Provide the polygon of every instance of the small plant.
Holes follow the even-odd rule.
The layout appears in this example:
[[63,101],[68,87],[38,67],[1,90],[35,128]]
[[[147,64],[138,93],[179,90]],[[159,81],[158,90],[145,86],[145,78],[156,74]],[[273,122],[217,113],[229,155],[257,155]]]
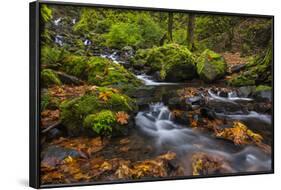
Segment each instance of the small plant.
[[100,135],[100,134],[105,135],[109,135],[112,133],[114,124],[116,124],[116,120],[114,114],[109,110],[104,110],[100,112],[95,114],[91,114],[86,117],[84,121],[84,126],[90,128],[95,132]]

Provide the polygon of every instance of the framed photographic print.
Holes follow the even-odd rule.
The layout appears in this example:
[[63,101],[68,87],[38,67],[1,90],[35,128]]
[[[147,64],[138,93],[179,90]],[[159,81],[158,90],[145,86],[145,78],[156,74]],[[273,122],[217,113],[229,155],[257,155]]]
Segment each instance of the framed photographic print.
[[260,15],[152,8],[37,1],[30,3],[30,187],[39,188],[135,182],[260,174],[268,174],[274,172],[274,117],[273,69],[274,65],[274,17],[269,15]]

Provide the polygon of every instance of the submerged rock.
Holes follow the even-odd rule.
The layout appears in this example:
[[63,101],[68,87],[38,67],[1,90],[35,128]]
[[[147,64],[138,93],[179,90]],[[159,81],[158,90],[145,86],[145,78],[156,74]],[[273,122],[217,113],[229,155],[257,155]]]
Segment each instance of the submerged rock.
[[223,57],[223,56],[220,55],[208,49],[206,49],[199,57],[197,60],[197,72],[200,78],[206,82],[211,82],[224,76],[226,72],[227,68],[227,65]]

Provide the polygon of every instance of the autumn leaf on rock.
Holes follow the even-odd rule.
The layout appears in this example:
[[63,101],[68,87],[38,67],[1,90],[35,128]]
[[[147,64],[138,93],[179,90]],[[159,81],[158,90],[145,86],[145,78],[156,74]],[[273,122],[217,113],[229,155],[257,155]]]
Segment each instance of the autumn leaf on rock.
[[117,122],[121,124],[122,125],[129,123],[128,122],[129,116],[126,112],[120,111],[122,112],[117,112],[116,114],[116,118]]
[[106,102],[107,100],[108,102],[109,97],[110,99],[111,93],[107,92],[100,92],[99,97],[99,99]]

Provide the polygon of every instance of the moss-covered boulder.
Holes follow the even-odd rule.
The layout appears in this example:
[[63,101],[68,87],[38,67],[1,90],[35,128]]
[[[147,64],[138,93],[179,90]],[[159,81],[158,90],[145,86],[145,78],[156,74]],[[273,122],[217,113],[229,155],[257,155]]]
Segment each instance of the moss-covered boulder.
[[[85,118],[90,117],[92,122],[93,118],[92,114],[96,114],[103,110],[109,110],[113,112],[124,112],[129,114],[133,114],[137,110],[137,106],[135,101],[129,97],[119,92],[116,89],[104,87],[99,87],[93,91],[88,92],[83,96],[70,100],[63,101],[60,107],[61,112],[60,117],[63,124],[67,129],[70,135],[76,136],[81,134],[85,134],[89,135],[89,122],[93,126],[94,124],[88,120],[91,120],[88,118],[86,123]],[[110,132],[108,129],[103,132]],[[96,128],[93,132],[97,133]]]
[[149,74],[153,74],[157,72],[159,73],[159,79],[164,81],[168,81],[175,82],[193,79],[196,75],[196,70],[194,58],[191,52],[184,46],[176,44],[166,44],[166,45],[149,49],[143,50],[138,50],[132,62],[133,66],[137,69],[142,69]]
[[41,76],[42,86],[47,87],[53,85],[61,85],[61,82],[57,75],[53,70],[49,69],[43,69],[41,72]]
[[230,85],[235,86],[239,86],[258,85],[262,84],[265,85],[271,85],[272,77],[271,71],[272,65],[272,49],[268,48],[266,52],[252,60],[251,62],[247,63],[245,69],[238,75],[233,77],[229,82]]
[[102,86],[111,86],[123,88],[128,86],[137,87],[143,83],[138,79],[132,73],[127,70],[121,65],[117,64],[106,58],[92,56],[94,57],[89,57],[91,58],[80,56],[70,56],[65,59],[62,67],[63,71],[71,75],[73,75],[87,81],[91,84]]
[[197,62],[197,72],[200,78],[206,82],[211,82],[224,76],[226,72],[227,66],[227,65],[224,59],[221,55],[214,52],[208,49],[207,49],[198,57]]

